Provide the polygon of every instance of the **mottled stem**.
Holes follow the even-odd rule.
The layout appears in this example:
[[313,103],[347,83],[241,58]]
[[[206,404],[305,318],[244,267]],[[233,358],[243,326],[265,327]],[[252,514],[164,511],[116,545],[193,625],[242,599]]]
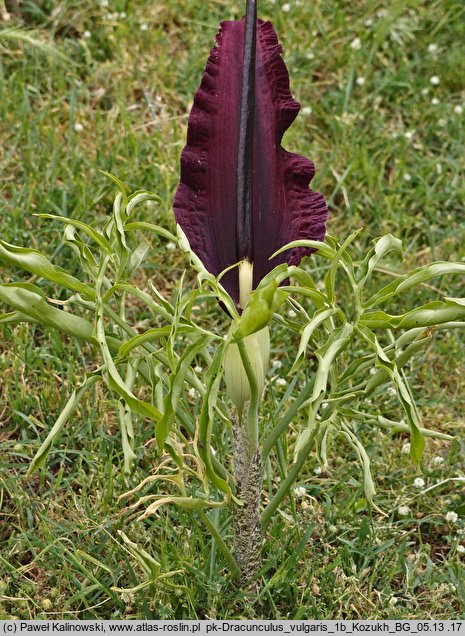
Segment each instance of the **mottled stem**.
[[256,581],[261,562],[261,548],[262,540],[259,509],[263,474],[260,448],[250,449],[247,428],[240,422],[233,422],[234,459],[237,489],[236,495],[243,505],[235,505],[233,526],[234,530],[234,539],[235,557],[240,569],[241,585],[245,588],[251,586]]

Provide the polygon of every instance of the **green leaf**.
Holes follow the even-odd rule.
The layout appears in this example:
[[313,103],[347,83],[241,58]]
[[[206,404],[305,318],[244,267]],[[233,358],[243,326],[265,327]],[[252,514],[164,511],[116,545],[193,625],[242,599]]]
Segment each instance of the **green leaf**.
[[326,342],[322,347],[315,351],[315,355],[319,362],[314,384],[311,402],[314,402],[326,391],[329,373],[332,365],[340,354],[348,345],[353,335],[354,327],[349,323],[345,323],[343,326],[333,331]]
[[128,217],[133,213],[134,209],[142,203],[150,201],[154,201],[158,203],[162,203],[163,201],[162,197],[152,192],[145,190],[137,190],[131,194],[128,198],[128,202],[126,208],[126,210]]
[[112,219],[113,223],[111,227],[110,236],[112,248],[116,252],[118,265],[117,276],[118,279],[124,279],[126,270],[130,256],[131,251],[126,240],[124,225],[127,219],[126,206],[127,200],[122,192],[118,192],[114,199]]
[[[118,412],[121,434],[124,459],[124,466],[125,474],[129,475],[132,471],[136,463],[137,457],[134,451],[134,432],[130,405],[125,400],[118,400]],[[124,380],[125,386],[131,392],[136,378],[137,370],[137,361],[131,361],[127,366],[126,376]]]
[[186,348],[179,360],[175,371],[173,375],[173,380],[171,392],[171,399],[174,411],[176,410],[183,387],[184,387],[186,374],[190,371],[190,366],[195,357],[206,349],[211,341],[210,337],[206,335],[201,335],[197,340]]
[[257,289],[260,289],[266,287],[275,281],[279,283],[288,278],[289,274],[289,267],[287,263],[282,263],[276,267],[262,278],[258,284]]
[[100,346],[103,359],[105,363],[109,386],[126,401],[133,412],[145,417],[152,419],[156,422],[160,420],[162,416],[159,410],[152,405],[145,402],[135,397],[125,384],[118,371],[109,349],[104,329],[103,318],[104,310],[100,300],[97,304],[97,318],[95,330],[95,336]]
[[128,277],[137,269],[144,260],[146,256],[150,249],[150,245],[144,242],[139,244],[137,248],[131,253],[127,270],[126,275]]
[[125,232],[138,230],[146,232],[153,232],[162,236],[172,242],[177,243],[178,240],[176,236],[164,228],[160,226],[146,222],[127,222],[125,225]]
[[100,246],[107,254],[111,254],[112,252],[111,246],[108,240],[100,233],[85,223],[79,220],[45,213],[41,213],[33,215],[41,218],[54,219],[80,230],[88,236]]
[[377,355],[377,359],[376,366],[386,372],[393,382],[397,390],[399,400],[403,408],[406,415],[410,430],[411,440],[411,457],[414,463],[418,466],[424,449],[425,443],[421,430],[421,422],[414,402],[407,385],[404,381],[400,372],[395,363],[390,360],[380,345],[374,333],[364,326],[359,324],[358,331]]
[[338,309],[333,307],[328,309],[323,309],[316,311],[310,322],[301,329],[301,338],[299,348],[293,365],[289,373],[292,374],[296,372],[302,365],[305,359],[308,344],[313,334],[318,327],[324,324],[326,320],[337,313]]
[[127,196],[126,189],[122,181],[114,175],[102,169],[97,170],[110,179],[118,186],[118,190],[119,190],[123,197],[124,205],[126,206],[128,202],[128,198]]
[[341,385],[346,382],[351,378],[355,378],[355,380],[359,380],[362,373],[366,370],[373,367],[374,358],[374,354],[370,353],[363,356],[352,361],[338,379],[338,385]]
[[251,294],[248,302],[240,318],[237,331],[235,335],[235,339],[245,337],[259,331],[267,326],[271,320],[274,313],[284,301],[287,295],[286,293],[278,289],[278,281],[272,280],[267,286],[254,290]]
[[216,471],[213,464],[212,457],[211,437],[215,410],[219,387],[222,377],[221,371],[226,351],[226,342],[218,347],[213,359],[205,376],[205,393],[203,398],[198,427],[198,443],[199,455],[204,463],[207,475],[218,489],[230,497],[231,491],[229,485]]
[[347,255],[347,248],[352,241],[361,233],[362,229],[359,229],[349,235],[349,236],[338,249],[334,257],[325,279],[325,283],[326,293],[330,304],[333,304],[335,300],[335,285],[336,275],[341,259],[344,259],[344,256]]
[[13,312],[8,312],[0,314],[0,324],[18,324],[22,323],[27,322],[35,323],[37,321],[26,315],[17,311],[11,311]]
[[381,311],[375,311],[364,314],[360,319],[360,324],[371,329],[384,329],[388,328],[397,329],[409,329],[422,327],[423,328],[437,325],[453,321],[460,321],[465,319],[465,305],[458,299],[446,298],[444,302],[440,301],[431,302],[398,316],[391,315]]
[[87,298],[95,299],[95,291],[89,286],[83,283],[58,266],[52,264],[43,254],[36,250],[28,248],[18,247],[0,240],[0,259],[31,273],[35,275],[46,279],[78,292]]
[[18,283],[0,284],[0,301],[11,307],[22,314],[33,320],[47,326],[52,327],[69,335],[88,342],[97,343],[93,336],[93,328],[91,323],[85,319],[74,315],[66,311],[54,307],[45,300],[43,291],[39,288],[30,284]]
[[364,478],[364,490],[367,501],[373,506],[373,499],[376,493],[372,476],[371,474],[370,461],[369,457],[364,447],[355,434],[351,431],[349,427],[343,423],[341,423],[341,429],[340,433],[345,437],[356,453],[359,461],[362,466]]
[[[134,348],[164,337],[168,337],[172,330],[172,326],[165,326],[165,327],[149,329],[142,333],[137,335],[123,343],[120,347],[118,353],[118,358],[125,358]],[[192,332],[194,328],[190,326],[184,326],[180,325],[177,330],[177,333],[183,334]]]
[[387,254],[393,251],[403,259],[403,251],[402,242],[390,234],[384,236],[373,240],[374,247],[370,249],[367,255],[357,271],[357,279],[359,288],[362,289],[373,271],[377,267],[378,263],[384,259]]
[[313,301],[315,305],[318,309],[322,309],[329,306],[329,302],[328,297],[322,292],[318,290],[304,287],[292,286],[282,286],[280,289],[283,291],[290,293],[294,295],[300,295],[309,298]]
[[160,453],[165,448],[165,444],[174,420],[181,392],[184,386],[186,376],[191,371],[190,366],[193,359],[201,352],[202,352],[211,340],[209,336],[203,335],[194,343],[188,346],[181,357],[177,362],[174,370],[169,379],[170,385],[169,390],[164,399],[164,413],[156,428],[156,435],[157,445]]
[[205,508],[222,508],[227,504],[229,500],[221,501],[213,501],[196,497],[165,496],[167,497],[162,497],[150,505],[142,515],[136,520],[140,521],[155,513],[162,506],[168,504],[174,504],[181,508],[191,510],[202,510]]
[[88,377],[79,389],[73,391],[69,399],[46,438],[32,460],[26,475],[30,475],[37,471],[46,461],[52,447],[75,409],[85,394],[91,386],[101,379],[100,373],[95,373]]
[[[408,424],[388,419],[381,415],[375,415],[352,409],[341,409],[340,413],[363,422],[368,425],[374,425],[389,431],[391,434],[402,433],[402,434],[411,432]],[[440,439],[450,441],[454,439],[454,436],[437,431],[421,428],[422,435],[426,438]]]
[[98,271],[98,264],[96,259],[88,245],[78,238],[76,238],[76,228],[69,224],[65,226],[63,239],[63,243],[69,246],[75,252],[79,259],[82,269],[94,280]]
[[301,451],[309,442],[313,435],[316,433],[315,438],[316,443],[321,433],[327,430],[331,423],[332,419],[320,421],[315,418],[315,414],[312,408],[309,406],[306,426],[300,431],[297,437],[293,451],[294,459],[294,463],[296,460],[298,455]]
[[375,294],[363,305],[366,308],[371,308],[384,302],[392,297],[413,287],[438,276],[453,274],[465,274],[465,263],[437,262],[418,268],[409,273],[402,276],[393,281]]
[[319,255],[323,256],[326,258],[332,259],[336,256],[336,251],[326,243],[317,241],[301,239],[289,243],[282,247],[271,255],[270,260],[285,251],[298,247],[303,247],[315,249],[318,256]]
[[[429,332],[422,330],[422,335],[416,340],[409,345],[394,359],[394,363],[399,370],[420,350],[424,348],[431,342],[431,336]],[[365,395],[367,395],[376,389],[376,388],[389,379],[389,375],[384,368],[378,368],[375,374],[370,379],[366,385],[365,390]]]
[[151,295],[131,284],[119,281],[106,292],[103,298],[104,302],[116,291],[123,291],[134,296],[146,304],[148,308],[156,314],[171,322],[174,312],[173,308],[163,297],[153,285],[152,290],[156,293],[159,304],[158,304]]
[[152,581],[156,580],[159,574],[161,566],[159,562],[155,559],[147,552],[142,548],[128,538],[126,534],[121,530],[117,530],[118,534],[122,538],[129,553],[134,557],[146,574],[150,576]]

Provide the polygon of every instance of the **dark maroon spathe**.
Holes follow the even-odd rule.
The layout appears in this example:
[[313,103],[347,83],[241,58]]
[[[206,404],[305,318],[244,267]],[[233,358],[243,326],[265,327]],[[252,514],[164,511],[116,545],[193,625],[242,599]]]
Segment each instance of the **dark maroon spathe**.
[[[222,22],[212,50],[189,117],[187,143],[181,155],[181,176],[174,202],[175,217],[187,236],[192,249],[212,274],[216,275],[240,260],[236,241],[237,205],[236,182],[244,38],[244,20]],[[300,106],[291,96],[287,69],[281,57],[282,49],[271,23],[257,19],[253,148],[253,187],[252,236],[246,256],[253,265],[253,284],[254,288],[270,270],[281,263],[298,264],[303,256],[312,252],[306,248],[296,248],[279,255],[270,261],[269,257],[282,246],[296,239],[324,240],[327,207],[323,196],[307,187],[314,175],[314,164],[304,157],[285,151],[281,145],[282,136],[297,116]],[[239,302],[238,271],[236,267],[222,278],[222,283],[235,302]]]

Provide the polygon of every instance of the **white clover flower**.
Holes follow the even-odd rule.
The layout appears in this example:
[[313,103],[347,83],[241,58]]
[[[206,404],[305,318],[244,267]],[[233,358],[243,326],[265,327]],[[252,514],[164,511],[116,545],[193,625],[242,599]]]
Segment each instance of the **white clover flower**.
[[170,242],[166,244],[166,248],[170,251],[172,251],[176,250],[176,244],[172,242]]
[[446,515],[446,521],[447,521],[454,524],[458,521],[458,515],[457,513],[453,511],[449,511]]
[[90,39],[92,35],[90,31],[89,30],[85,30],[83,33],[83,38],[86,39]]
[[322,473],[322,469],[321,466],[316,466],[314,470],[314,474],[319,475]]
[[445,461],[443,457],[441,456],[436,456],[432,459],[432,463],[435,465],[442,465]]
[[457,548],[457,552],[460,554],[465,554],[465,546],[463,545],[458,545]]
[[415,131],[406,131],[404,134],[405,139],[410,140],[414,137]]
[[423,488],[425,485],[425,481],[420,477],[418,478],[416,478],[413,483],[416,488]]
[[463,107],[460,105],[456,105],[454,108],[454,113],[460,115],[463,113]]
[[447,124],[447,120],[442,118],[438,120],[437,124],[441,127],[445,127]]
[[356,81],[357,85],[362,86],[365,84],[365,77],[361,76],[359,77],[358,77]]
[[431,101],[431,104],[434,105],[439,105],[440,101],[437,97],[433,97]]
[[404,173],[403,178],[404,181],[409,182],[410,182],[412,177],[411,176],[409,173]]
[[428,95],[430,89],[427,87],[423,87],[425,88],[421,89],[421,94],[424,96]]
[[365,26],[369,27],[373,25],[373,19],[371,18],[367,18],[364,23]]
[[294,488],[294,493],[296,497],[304,497],[307,493],[306,488],[302,486],[299,486]]
[[402,454],[409,454],[411,449],[411,445],[409,442],[405,442],[403,445],[401,450]]
[[198,391],[193,387],[191,387],[188,391],[188,395],[192,398],[194,398],[198,395]]
[[276,370],[282,368],[282,362],[279,360],[274,360],[272,363],[272,369]]
[[312,113],[313,112],[311,107],[310,106],[306,106],[301,109],[301,111],[302,115],[306,116],[310,116]]
[[108,8],[109,4],[109,1],[107,0],[100,0],[100,6],[103,8]]
[[390,397],[394,397],[397,396],[397,391],[395,387],[391,386],[387,388],[387,393]]
[[75,132],[81,133],[84,129],[83,125],[80,123],[75,123],[74,128]]
[[283,378],[277,378],[276,381],[276,385],[282,387],[287,385],[287,381]]
[[294,310],[289,310],[287,313],[288,317],[293,318],[294,318],[298,315],[297,314]]
[[437,76],[432,76],[430,79],[430,83],[435,86],[440,84],[440,78]]
[[291,10],[291,6],[290,3],[286,3],[282,5],[282,11],[285,12],[289,12]]
[[377,373],[377,369],[375,367],[371,367],[369,373],[370,371],[370,375],[375,375]]
[[408,506],[404,505],[398,507],[398,514],[405,517],[409,515],[410,513],[410,509]]
[[356,37],[350,44],[350,48],[354,50],[359,50],[361,47],[361,42],[360,38]]
[[127,15],[126,12],[120,12],[119,14],[119,18],[122,19],[126,19]]
[[311,60],[313,60],[315,57],[315,55],[313,51],[308,51],[305,55],[306,59]]
[[140,30],[143,31],[147,31],[148,29],[148,24],[146,23],[142,23],[140,26]]
[[202,371],[202,367],[198,365],[194,367],[195,374],[196,373],[201,373]]
[[429,54],[430,52],[431,54],[437,52],[438,49],[438,45],[436,43],[432,43],[430,44],[429,44],[427,49]]

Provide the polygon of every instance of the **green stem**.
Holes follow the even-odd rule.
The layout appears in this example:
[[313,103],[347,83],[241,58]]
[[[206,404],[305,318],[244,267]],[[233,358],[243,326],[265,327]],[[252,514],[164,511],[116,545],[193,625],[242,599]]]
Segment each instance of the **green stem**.
[[302,391],[276,425],[268,435],[263,445],[263,449],[262,454],[264,463],[265,461],[279,437],[284,433],[287,427],[293,420],[304,403],[305,401],[309,399],[312,393],[314,380],[312,380]]
[[254,454],[258,446],[258,420],[259,398],[258,384],[257,383],[255,374],[249,359],[243,338],[237,342],[238,348],[251,391],[251,396],[247,414],[247,428],[249,447],[249,453],[250,457]]
[[218,530],[214,524],[208,516],[202,509],[199,512],[200,517],[207,527],[210,533],[216,542],[218,546],[222,552],[224,556],[227,561],[232,573],[235,578],[240,576],[240,570],[238,565],[234,557],[222,538]]
[[314,444],[319,427],[315,426],[310,438],[306,445],[302,449],[298,455],[295,463],[290,470],[288,474],[278,490],[265,509],[261,518],[261,522],[262,530],[264,530],[268,524],[277,508],[288,492],[301,470]]

